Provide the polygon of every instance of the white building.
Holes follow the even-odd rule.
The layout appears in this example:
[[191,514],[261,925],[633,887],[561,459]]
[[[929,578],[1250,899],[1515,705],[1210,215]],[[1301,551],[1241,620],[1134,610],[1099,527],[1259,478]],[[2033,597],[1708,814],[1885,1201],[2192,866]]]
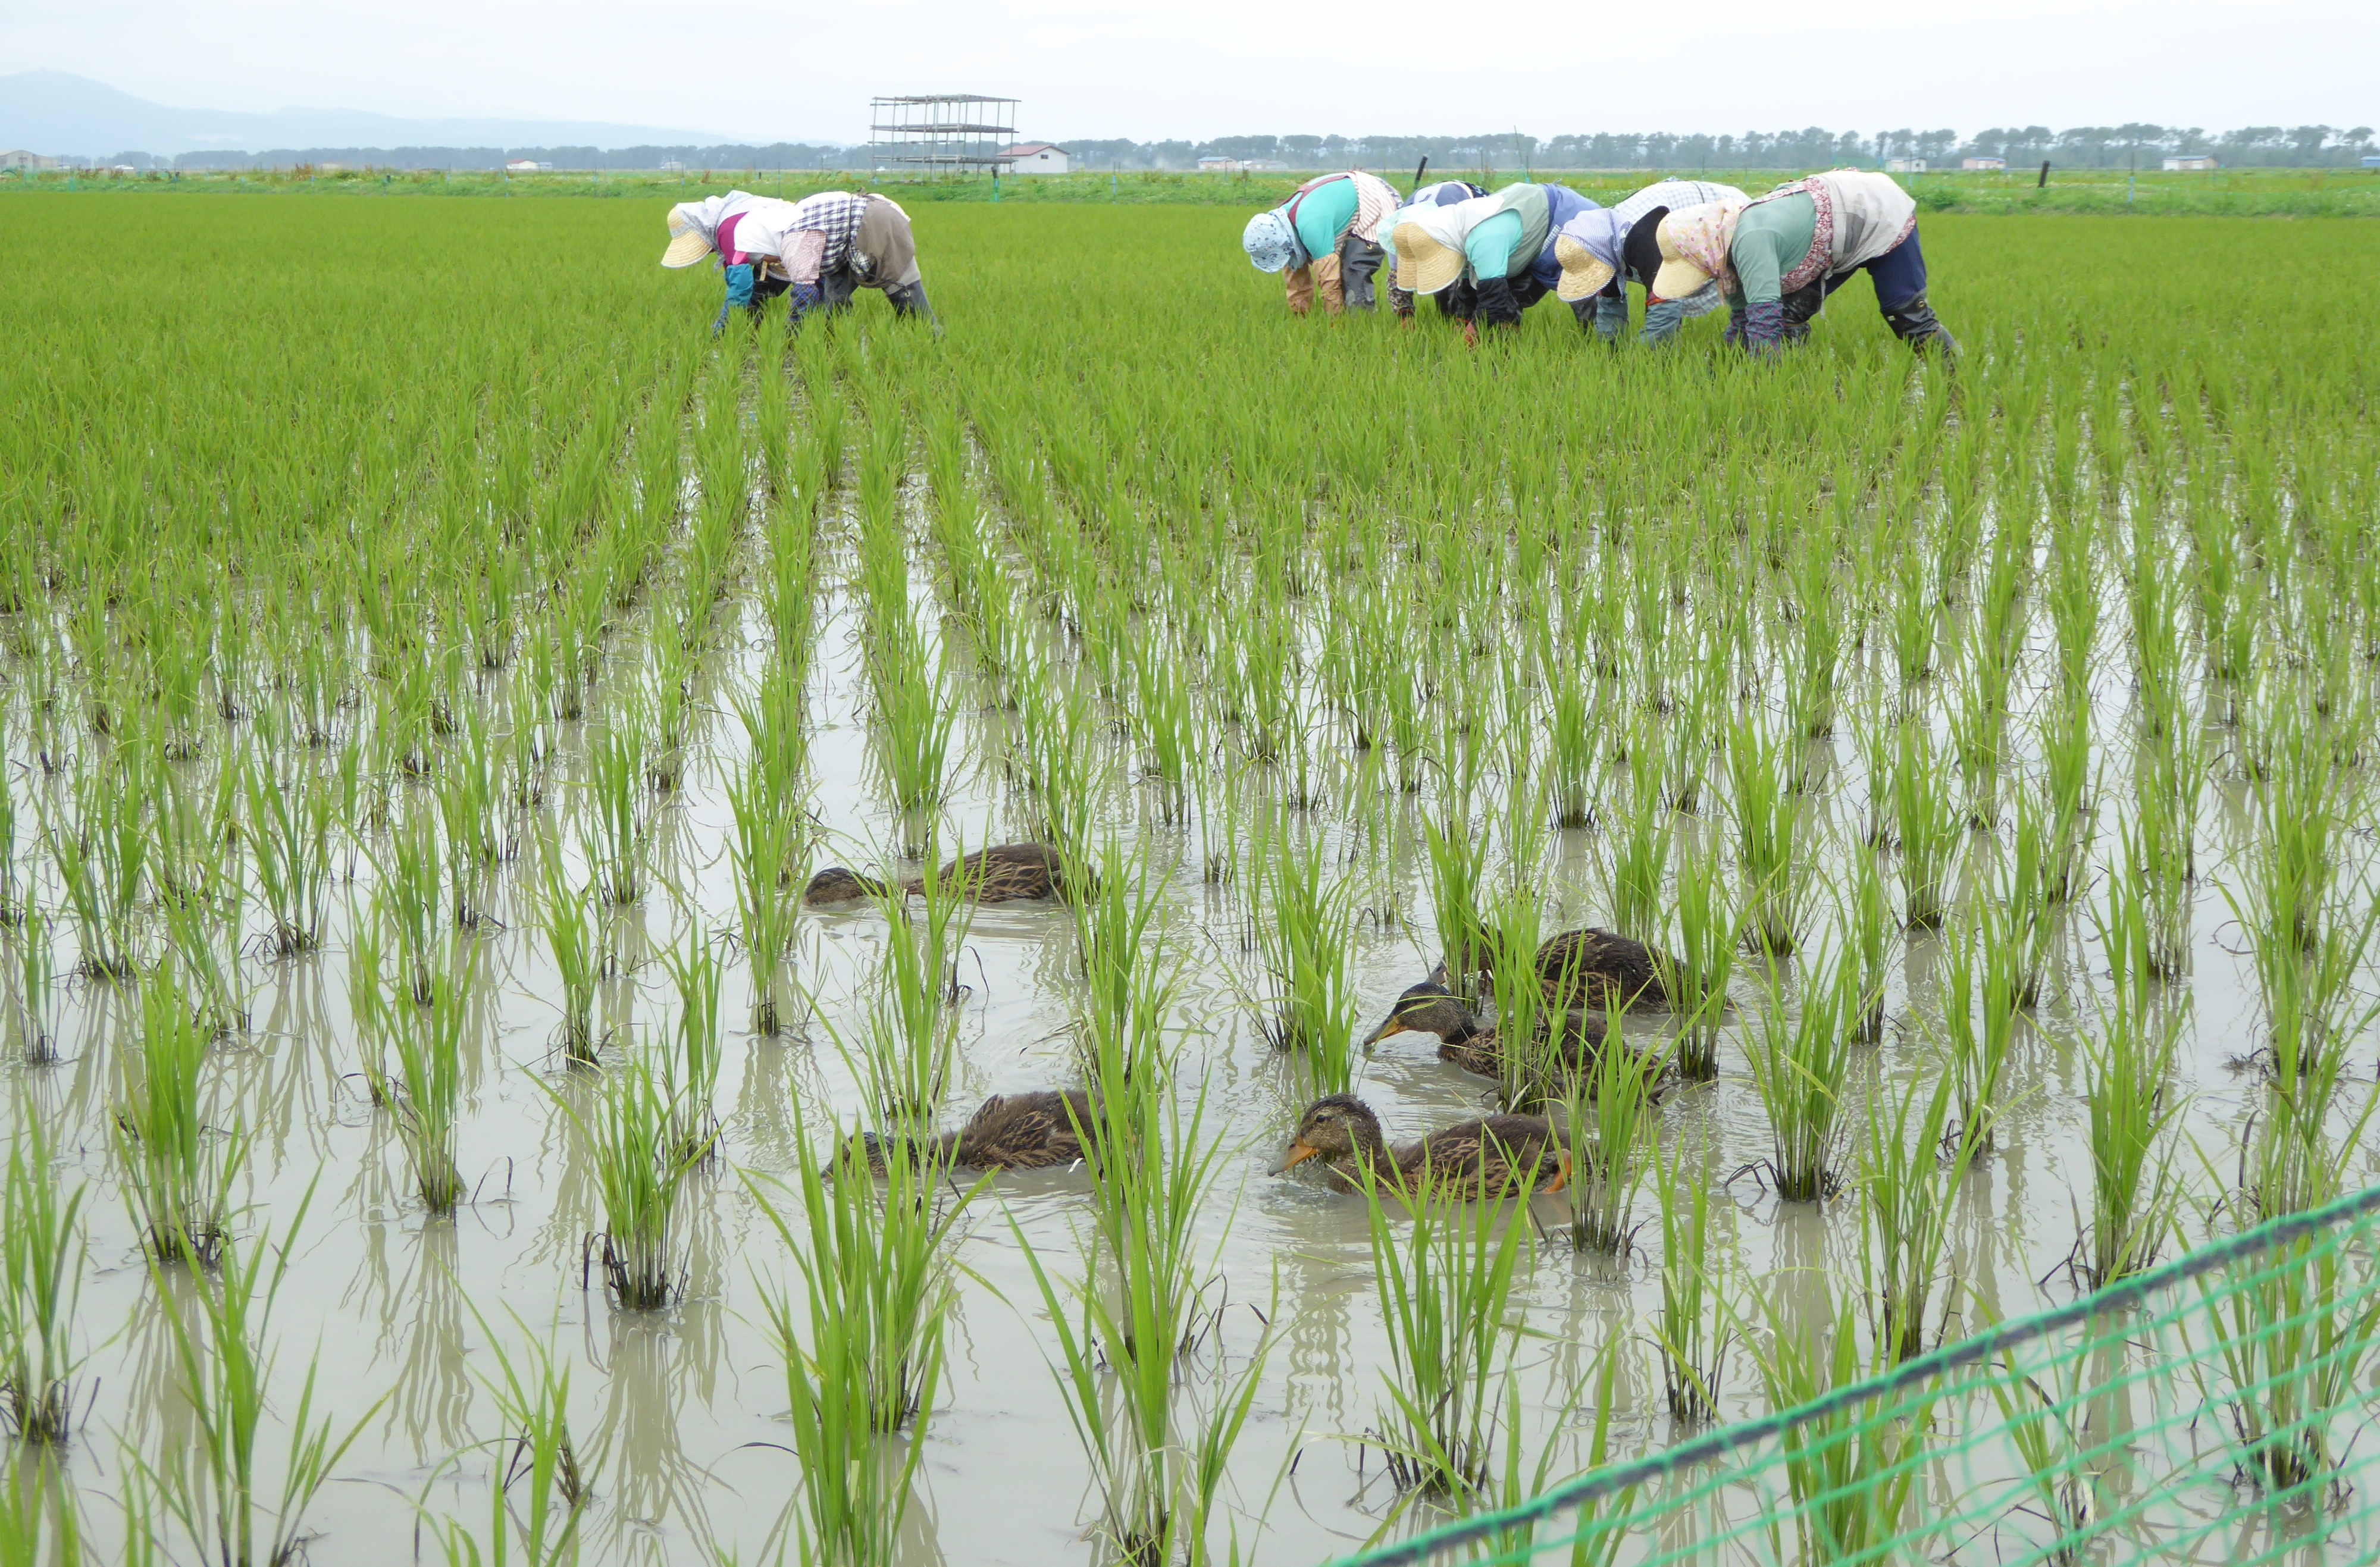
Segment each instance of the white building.
[[0,151],[0,169],[17,170],[23,169],[53,169],[60,166],[59,160],[20,150]]
[[553,165],[550,163],[541,163],[530,160],[511,160],[504,164],[505,170],[508,174],[522,174],[542,172],[550,172]]
[[2216,158],[2207,155],[2187,155],[2165,158],[2162,162],[2162,169],[2167,172],[2201,172],[2216,170],[2219,166]]
[[1961,170],[1983,172],[2006,171],[2007,164],[2004,158],[1985,156],[1964,158],[1961,163]]
[[1896,157],[1886,159],[1885,171],[1888,173],[1910,174],[1922,174],[1927,172],[1927,160],[1921,158]]
[[1009,147],[997,154],[1002,172],[1017,175],[1064,175],[1070,171],[1070,155],[1065,149],[1051,144],[1029,143]]

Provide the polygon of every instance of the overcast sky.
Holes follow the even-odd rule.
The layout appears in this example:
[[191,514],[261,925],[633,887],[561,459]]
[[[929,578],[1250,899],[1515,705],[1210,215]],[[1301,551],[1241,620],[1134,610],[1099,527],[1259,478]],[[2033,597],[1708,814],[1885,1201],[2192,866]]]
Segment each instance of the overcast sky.
[[1789,6],[1712,0],[1666,5],[1519,6],[1219,0],[1161,6],[1044,0],[1040,4],[717,5],[659,14],[650,1],[319,0],[12,0],[0,10],[0,72],[45,67],[79,73],[162,103],[236,111],[334,106],[398,115],[594,119],[702,128],[753,140],[864,140],[871,94],[965,91],[1021,98],[1024,137],[1203,138],[1238,133],[1448,134],[1615,130],[1730,131],[1818,125],[1837,130],[2152,122],[2219,129],[2252,124],[2380,124],[2380,0],[2252,0],[2246,5],[2023,0],[1960,8],[1865,0]]

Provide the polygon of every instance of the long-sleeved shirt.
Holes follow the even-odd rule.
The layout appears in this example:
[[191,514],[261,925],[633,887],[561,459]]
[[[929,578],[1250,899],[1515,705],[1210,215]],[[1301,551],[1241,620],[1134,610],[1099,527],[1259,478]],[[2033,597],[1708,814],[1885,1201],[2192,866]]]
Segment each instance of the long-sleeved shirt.
[[1808,258],[1816,236],[1817,214],[1815,200],[1806,194],[1795,194],[1755,203],[1744,210],[1728,249],[1739,289],[1729,296],[1730,307],[1776,302],[1781,298],[1783,278]]
[[1324,183],[1303,194],[1297,201],[1293,225],[1300,246],[1310,258],[1333,255],[1342,236],[1354,222],[1360,201],[1354,181],[1342,178]]
[[1585,200],[1561,187],[1529,185],[1511,187],[1495,194],[1497,199],[1506,203],[1505,209],[1473,225],[1464,239],[1464,251],[1470,280],[1517,278],[1528,273],[1536,264],[1560,223],[1585,207],[1572,207],[1561,220],[1553,219],[1553,192],[1558,190],[1575,203]]

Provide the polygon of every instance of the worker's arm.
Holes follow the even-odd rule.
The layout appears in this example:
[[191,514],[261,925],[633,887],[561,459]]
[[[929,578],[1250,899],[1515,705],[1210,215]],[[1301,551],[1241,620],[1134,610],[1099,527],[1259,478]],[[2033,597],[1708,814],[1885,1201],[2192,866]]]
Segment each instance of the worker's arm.
[[747,262],[724,267],[725,298],[719,314],[713,324],[712,334],[715,337],[723,330],[732,312],[740,309],[749,309],[752,304],[755,268]]
[[1657,346],[1668,342],[1677,334],[1684,318],[1684,304],[1680,301],[1651,299],[1648,295],[1648,301],[1640,334],[1640,341],[1648,346]]
[[1310,264],[1284,268],[1283,277],[1288,307],[1292,313],[1300,316],[1308,313],[1314,301],[1316,290]]
[[1729,301],[1732,308],[1741,298],[1743,346],[1755,353],[1769,353],[1781,346],[1785,335],[1781,285],[1786,272],[1808,254],[1815,231],[1815,204],[1807,195],[1794,195],[1748,207],[1739,223],[1729,253],[1740,294]]
[[1524,226],[1519,213],[1507,212],[1475,225],[1465,241],[1465,257],[1476,280],[1477,300],[1476,318],[1482,325],[1517,327],[1522,314],[1510,286],[1514,248],[1522,238]]

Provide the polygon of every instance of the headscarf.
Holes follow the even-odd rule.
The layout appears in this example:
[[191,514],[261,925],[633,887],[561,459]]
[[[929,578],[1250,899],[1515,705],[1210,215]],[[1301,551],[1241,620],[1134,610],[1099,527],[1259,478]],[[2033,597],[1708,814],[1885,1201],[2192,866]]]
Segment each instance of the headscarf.
[[1748,202],[1729,200],[1672,212],[1659,225],[1665,254],[1672,254],[1704,273],[1727,294],[1738,293],[1730,251],[1735,231]]

